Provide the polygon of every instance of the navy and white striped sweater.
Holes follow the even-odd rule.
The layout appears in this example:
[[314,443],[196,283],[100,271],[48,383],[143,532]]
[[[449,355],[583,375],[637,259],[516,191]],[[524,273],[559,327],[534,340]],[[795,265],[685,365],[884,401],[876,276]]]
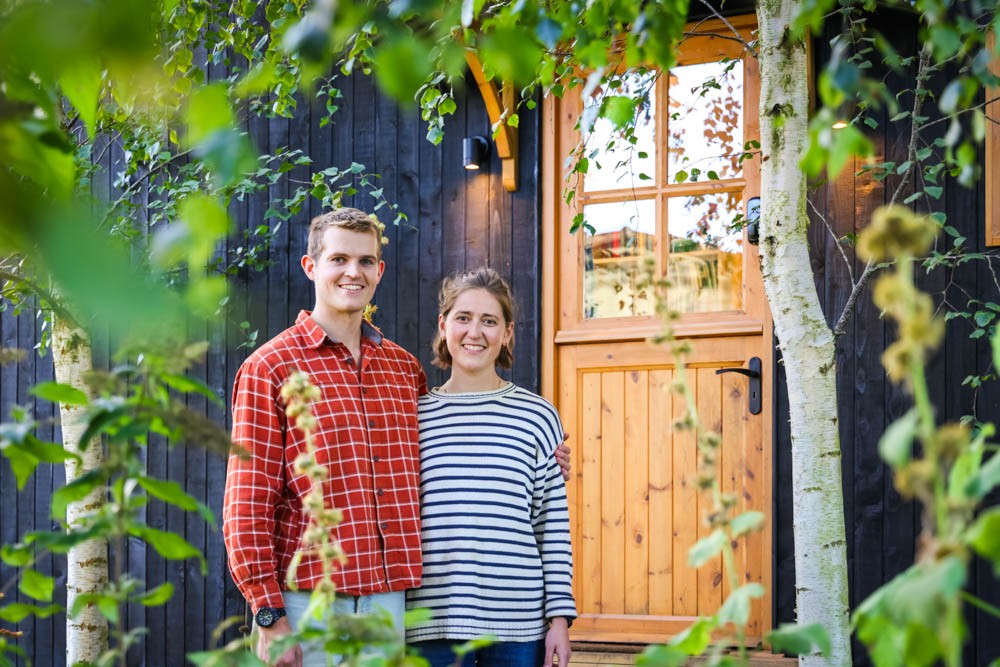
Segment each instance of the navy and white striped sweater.
[[577,617],[572,590],[572,559],[565,485],[552,453],[562,440],[563,430],[556,409],[541,397],[511,384],[495,391],[454,394],[432,391],[419,400],[423,579],[421,587],[407,592],[407,608],[430,608],[433,618],[407,630],[407,641],[448,638],[462,640],[493,633],[500,641],[526,641],[544,638],[551,616]]

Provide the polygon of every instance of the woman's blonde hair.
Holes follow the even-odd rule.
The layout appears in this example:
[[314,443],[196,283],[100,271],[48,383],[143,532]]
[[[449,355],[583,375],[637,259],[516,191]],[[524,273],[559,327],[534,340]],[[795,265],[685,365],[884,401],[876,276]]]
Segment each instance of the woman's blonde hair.
[[[446,319],[460,295],[469,290],[482,289],[491,294],[499,303],[506,327],[515,321],[515,304],[510,287],[496,271],[487,266],[450,276],[443,281],[439,294],[439,314]],[[452,364],[452,358],[447,346],[447,342],[439,329],[432,344],[434,354],[433,365],[447,370]],[[495,365],[509,370],[513,364],[513,355],[514,339],[513,332],[510,340],[501,349]]]

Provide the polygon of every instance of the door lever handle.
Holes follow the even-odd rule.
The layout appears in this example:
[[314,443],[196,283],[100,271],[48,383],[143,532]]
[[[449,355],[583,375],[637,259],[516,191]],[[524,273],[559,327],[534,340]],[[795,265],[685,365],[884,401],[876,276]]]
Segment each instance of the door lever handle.
[[721,368],[716,370],[716,374],[730,373],[737,373],[745,376],[749,378],[748,395],[748,410],[752,415],[760,414],[762,407],[761,385],[762,371],[761,359],[758,357],[753,357],[748,360],[748,368],[738,367]]

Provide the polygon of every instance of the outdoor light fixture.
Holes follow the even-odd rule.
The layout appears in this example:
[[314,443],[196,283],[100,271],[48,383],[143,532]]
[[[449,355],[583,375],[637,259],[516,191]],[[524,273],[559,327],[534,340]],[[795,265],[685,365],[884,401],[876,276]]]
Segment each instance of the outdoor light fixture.
[[466,170],[479,170],[487,158],[488,152],[488,144],[486,138],[482,136],[475,136],[473,137],[466,137],[463,141],[463,165]]

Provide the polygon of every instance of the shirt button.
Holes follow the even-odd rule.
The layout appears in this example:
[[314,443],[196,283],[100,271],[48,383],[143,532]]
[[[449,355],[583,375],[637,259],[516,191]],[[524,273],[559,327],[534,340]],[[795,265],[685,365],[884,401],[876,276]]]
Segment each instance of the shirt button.
[[387,530],[388,528],[388,523],[386,522],[382,522],[380,525],[382,530]]
[[380,461],[380,457],[378,455],[374,455],[376,456],[373,456],[373,461],[377,463],[378,462]]
[[370,428],[374,428],[375,426],[375,421],[373,420],[369,420],[368,423],[368,425]]
[[361,391],[363,394],[367,394],[368,390],[368,388],[367,387],[363,387],[362,386]]
[[384,489],[381,489],[381,488],[377,490],[377,496],[381,496],[380,497],[384,495]]

